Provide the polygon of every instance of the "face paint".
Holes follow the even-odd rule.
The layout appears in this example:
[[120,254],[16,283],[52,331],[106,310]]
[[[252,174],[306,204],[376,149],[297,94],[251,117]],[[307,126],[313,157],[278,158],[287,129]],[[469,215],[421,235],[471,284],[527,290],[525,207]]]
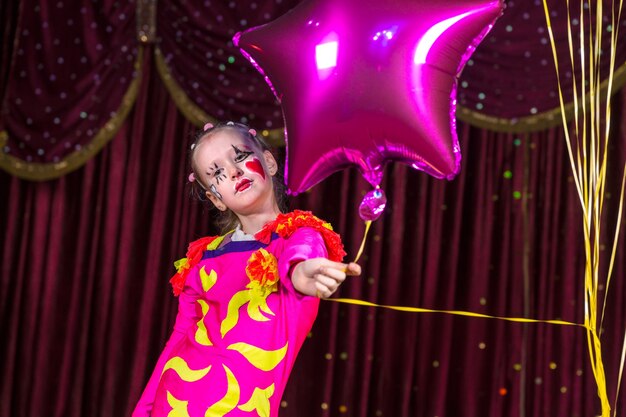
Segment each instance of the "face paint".
[[257,158],[252,158],[251,160],[246,162],[245,164],[246,168],[252,172],[259,174],[264,180],[266,177],[265,172],[261,163]]
[[222,199],[222,195],[218,192],[214,184],[211,184],[209,188],[210,188],[210,192],[217,198],[221,200]]
[[251,155],[254,153],[252,151],[244,150],[239,149],[236,145],[231,145],[235,152],[235,162],[237,163],[242,162],[246,159]]
[[218,167],[219,166],[215,163],[214,162],[214,167],[208,167],[211,172],[211,173],[207,172],[207,175],[212,176],[216,179],[217,183],[221,183],[219,182],[226,179],[226,175],[224,174],[222,169]]

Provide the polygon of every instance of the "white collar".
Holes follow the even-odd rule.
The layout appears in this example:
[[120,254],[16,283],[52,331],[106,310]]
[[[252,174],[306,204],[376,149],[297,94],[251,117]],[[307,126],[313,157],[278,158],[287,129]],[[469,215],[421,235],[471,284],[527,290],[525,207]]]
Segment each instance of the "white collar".
[[240,225],[238,225],[235,230],[232,234],[231,237],[231,241],[249,241],[256,240],[254,236],[254,235],[243,232]]

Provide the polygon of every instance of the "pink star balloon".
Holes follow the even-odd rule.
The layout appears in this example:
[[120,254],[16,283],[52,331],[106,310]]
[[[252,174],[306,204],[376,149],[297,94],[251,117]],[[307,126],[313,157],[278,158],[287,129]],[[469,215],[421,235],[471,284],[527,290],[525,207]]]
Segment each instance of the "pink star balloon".
[[460,72],[474,50],[503,11],[502,1],[497,0],[312,0],[302,2],[292,10],[274,21],[235,35],[234,42],[263,75],[282,105],[287,145],[286,181],[290,192],[294,194],[304,191],[334,172],[355,165],[375,189],[365,197],[359,214],[365,219],[376,219],[384,207],[384,193],[379,188],[385,164],[390,160],[406,163],[435,177],[451,179],[459,172],[461,157],[455,123],[456,86]]

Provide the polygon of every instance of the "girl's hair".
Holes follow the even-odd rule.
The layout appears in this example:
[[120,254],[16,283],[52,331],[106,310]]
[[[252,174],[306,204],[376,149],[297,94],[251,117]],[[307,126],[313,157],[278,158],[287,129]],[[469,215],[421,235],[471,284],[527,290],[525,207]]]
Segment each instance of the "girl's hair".
[[[205,128],[197,133],[189,153],[189,163],[194,176],[194,181],[191,182],[191,192],[194,197],[201,201],[206,202],[210,200],[205,196],[208,189],[206,184],[202,183],[197,166],[194,161],[194,154],[198,144],[203,140],[205,140],[214,134],[227,129],[237,132],[241,137],[262,151],[270,151],[277,161],[278,165],[276,174],[271,177],[276,201],[281,212],[287,211],[288,205],[286,190],[283,177],[283,171],[279,159],[274,151],[260,135],[257,135],[255,131],[245,124],[233,122],[222,122],[214,125],[206,124]],[[218,215],[215,222],[221,233],[225,233],[233,229],[239,225],[239,220],[235,213],[228,209],[223,212],[217,209]]]

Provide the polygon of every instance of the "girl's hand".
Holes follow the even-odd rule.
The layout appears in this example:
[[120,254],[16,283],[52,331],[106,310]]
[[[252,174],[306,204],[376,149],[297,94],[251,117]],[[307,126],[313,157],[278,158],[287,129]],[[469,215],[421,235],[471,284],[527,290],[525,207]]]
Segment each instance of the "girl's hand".
[[361,267],[355,263],[351,263],[347,264],[331,261],[325,258],[313,258],[298,263],[293,270],[291,279],[295,289],[300,292],[306,295],[322,298],[328,298],[336,291],[341,283],[345,280],[346,276],[357,276],[361,274]]

